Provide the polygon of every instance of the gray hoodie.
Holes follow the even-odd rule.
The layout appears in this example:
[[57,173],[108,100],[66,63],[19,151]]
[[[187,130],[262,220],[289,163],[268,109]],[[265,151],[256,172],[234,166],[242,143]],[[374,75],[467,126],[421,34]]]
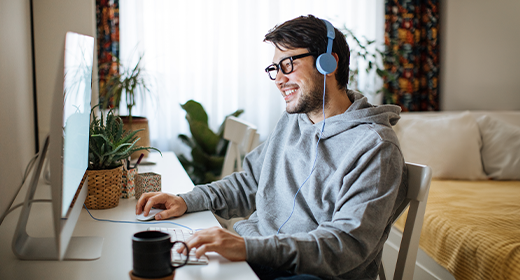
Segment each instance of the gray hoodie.
[[[189,212],[209,209],[225,219],[252,214],[248,220],[237,222],[233,228],[245,239],[248,262],[299,273],[313,274],[324,278],[339,279],[376,279],[383,247],[391,227],[391,218],[397,207],[404,199],[406,191],[406,169],[397,138],[391,127],[399,120],[400,107],[392,105],[373,106],[360,94],[348,90],[349,97],[353,103],[344,113],[326,119],[324,132],[317,149],[318,154],[315,169],[294,200],[295,194],[309,175],[316,155],[316,146],[323,122],[313,124],[305,114],[284,114],[268,139],[245,157],[243,166],[244,171],[235,173],[211,184],[196,186],[192,192],[180,195],[186,201]],[[295,201],[293,214],[277,235],[278,230],[291,213]]]

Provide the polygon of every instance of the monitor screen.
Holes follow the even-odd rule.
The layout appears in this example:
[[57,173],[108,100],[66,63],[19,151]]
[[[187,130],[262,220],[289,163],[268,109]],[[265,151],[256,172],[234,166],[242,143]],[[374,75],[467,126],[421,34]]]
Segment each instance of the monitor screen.
[[[94,38],[71,32],[67,32],[65,38],[65,46],[63,56],[56,77],[56,88],[52,100],[50,132],[43,145],[29,186],[13,239],[13,251],[19,259],[46,260],[91,260],[100,258],[102,249],[103,238],[94,236],[72,236],[88,191],[86,180],[81,188],[79,188],[88,164],[90,108],[94,47]],[[52,222],[54,226],[54,238],[29,236],[26,229],[35,192],[39,184],[39,178],[46,157],[50,163],[50,177],[52,209]],[[78,203],[72,203],[76,194]]]
[[61,216],[65,217],[83,176],[88,165],[89,131],[91,88],[93,58],[92,43],[92,38],[70,32],[66,34],[64,64],[64,69],[63,116],[63,156],[62,203]]

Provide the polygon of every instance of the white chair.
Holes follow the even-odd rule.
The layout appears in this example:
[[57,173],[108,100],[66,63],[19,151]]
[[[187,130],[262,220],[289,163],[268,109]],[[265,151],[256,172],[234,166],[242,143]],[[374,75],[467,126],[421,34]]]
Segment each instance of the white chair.
[[221,174],[221,178],[231,174],[237,171],[242,171],[242,156],[250,152],[258,143],[258,134],[255,126],[237,118],[230,115],[225,121],[224,134],[223,138],[229,141]]
[[[427,200],[432,176],[432,169],[428,166],[411,163],[406,163],[408,170],[408,185],[407,196],[405,200],[399,207],[394,216],[396,221],[408,206],[408,212],[402,237],[394,273],[393,280],[412,280],[414,273],[420,238],[424,217]],[[383,264],[381,264],[379,271],[379,280],[386,280]]]
[[[255,131],[257,130],[255,126],[230,115],[225,121],[224,134],[223,138],[229,141],[220,178],[222,178],[235,172],[242,171],[242,157],[254,149],[259,144],[259,134]],[[216,215],[215,216],[223,228],[233,231],[233,227],[234,223],[245,218],[239,217],[226,220]]]

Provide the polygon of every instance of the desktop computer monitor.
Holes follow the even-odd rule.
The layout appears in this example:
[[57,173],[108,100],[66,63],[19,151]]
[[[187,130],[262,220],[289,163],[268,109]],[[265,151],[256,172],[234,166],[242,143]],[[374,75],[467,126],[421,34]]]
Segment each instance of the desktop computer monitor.
[[[43,145],[25,199],[13,240],[12,249],[19,259],[79,260],[96,259],[100,257],[103,239],[99,237],[71,237],[87,194],[87,179],[82,186],[81,181],[88,165],[89,133],[91,98],[92,75],[94,52],[94,41],[92,37],[70,32],[66,32],[65,41],[63,68],[60,68],[56,88],[52,102],[50,132]],[[26,229],[28,219],[35,192],[38,185],[45,158],[49,161],[52,209],[54,236],[46,238],[37,238],[29,236]]]

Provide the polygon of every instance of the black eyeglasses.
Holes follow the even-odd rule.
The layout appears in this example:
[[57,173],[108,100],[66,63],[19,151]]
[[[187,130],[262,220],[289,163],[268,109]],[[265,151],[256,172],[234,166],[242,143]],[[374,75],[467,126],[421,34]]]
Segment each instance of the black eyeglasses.
[[309,56],[314,55],[314,53],[304,53],[306,54],[295,55],[297,56],[288,57],[283,59],[277,64],[274,63],[268,66],[265,70],[268,74],[271,80],[275,80],[279,70],[280,68],[283,74],[288,74],[292,73],[294,69],[293,65],[293,61],[297,59]]

